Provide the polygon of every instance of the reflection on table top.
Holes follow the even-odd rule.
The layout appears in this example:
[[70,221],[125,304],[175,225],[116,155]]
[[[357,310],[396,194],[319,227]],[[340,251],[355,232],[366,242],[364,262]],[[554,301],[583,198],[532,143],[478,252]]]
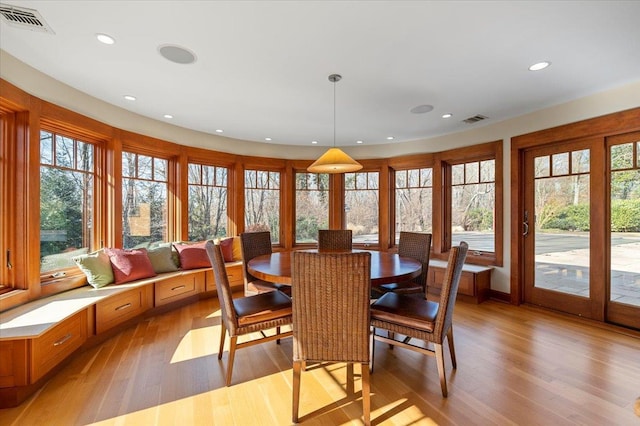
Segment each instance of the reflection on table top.
[[[420,275],[422,267],[420,262],[412,258],[402,257],[395,253],[363,250],[353,250],[356,251],[368,251],[371,255],[371,279],[372,285],[378,285],[388,283],[408,280]],[[291,284],[291,251],[285,251],[259,256],[249,261],[247,267],[250,273],[261,280],[286,284]],[[311,251],[317,252],[317,250],[304,250]]]

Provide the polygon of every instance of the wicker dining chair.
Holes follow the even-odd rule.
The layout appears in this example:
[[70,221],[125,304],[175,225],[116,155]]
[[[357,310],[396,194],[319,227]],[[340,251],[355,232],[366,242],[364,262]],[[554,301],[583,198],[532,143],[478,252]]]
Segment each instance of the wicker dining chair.
[[432,234],[428,233],[424,233],[401,231],[398,246],[398,255],[405,257],[409,257],[418,260],[422,265],[422,271],[420,275],[412,280],[404,282],[382,284],[378,286],[372,287],[372,297],[378,297],[387,292],[392,292],[404,294],[417,294],[422,293],[426,295],[427,287],[427,280]]
[[307,362],[347,362],[347,377],[353,377],[353,363],[361,363],[363,412],[365,424],[370,424],[369,344],[370,326],[370,272],[371,256],[369,252],[293,252],[292,257],[293,349],[293,423],[298,422],[300,395],[301,372],[305,367]]
[[[436,357],[441,389],[444,398],[448,395],[444,362],[443,342],[446,336],[448,343],[453,369],[457,367],[454,345],[453,332],[453,312],[462,269],[468,249],[467,242],[461,242],[459,246],[451,248],[440,296],[439,303],[420,298],[392,292],[386,293],[374,302],[371,307],[371,324],[373,328],[373,339],[428,355]],[[415,345],[410,343],[411,338],[419,339],[432,344],[434,349]],[[377,329],[383,329],[389,332],[387,337],[375,334]],[[371,366],[373,371],[374,353],[375,345],[372,345],[372,355]],[[398,340],[399,335],[405,336],[404,340]]]
[[[222,359],[226,333],[230,335],[230,344],[226,377],[226,386],[230,386],[231,382],[234,360],[236,350],[257,344],[292,336],[292,330],[283,332],[280,327],[292,324],[292,307],[290,297],[278,291],[266,292],[251,296],[233,298],[226,271],[221,246],[210,241],[205,245],[208,256],[211,261],[222,318],[218,360]],[[260,332],[262,337],[238,343],[238,337],[255,332]],[[275,328],[275,334],[267,335],[263,332]]]
[[291,294],[291,286],[286,284],[276,283],[261,280],[251,274],[248,270],[248,262],[252,259],[258,256],[272,253],[271,235],[269,231],[260,231],[258,232],[246,232],[240,234],[243,265],[243,272],[246,295],[257,294],[271,291],[278,290],[290,296]]
[[338,230],[320,229],[318,232],[318,250],[323,251],[337,251],[352,250],[352,230]]

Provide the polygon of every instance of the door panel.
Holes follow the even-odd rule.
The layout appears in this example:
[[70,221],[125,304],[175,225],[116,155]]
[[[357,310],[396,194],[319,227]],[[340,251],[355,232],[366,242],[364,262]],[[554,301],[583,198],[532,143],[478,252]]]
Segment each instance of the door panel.
[[524,225],[525,224],[525,279],[524,294],[527,302],[591,318],[593,305],[591,286],[592,279],[591,220],[591,150],[589,141],[585,141],[528,150],[525,155],[525,172],[526,184]]
[[610,251],[609,262],[609,288],[607,300],[607,317],[608,321],[640,329],[640,132],[607,138],[608,152],[609,194]]

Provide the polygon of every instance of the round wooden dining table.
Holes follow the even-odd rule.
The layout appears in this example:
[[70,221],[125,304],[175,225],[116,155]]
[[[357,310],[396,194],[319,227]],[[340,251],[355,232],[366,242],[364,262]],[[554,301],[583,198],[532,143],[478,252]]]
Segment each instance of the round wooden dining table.
[[[366,251],[371,253],[371,284],[375,286],[388,283],[406,281],[418,276],[421,274],[422,265],[419,261],[409,257],[402,257],[395,253],[364,250],[352,250],[355,251]],[[259,279],[270,282],[274,282],[291,285],[292,281],[291,276],[291,251],[286,251],[258,256],[250,260],[247,265],[248,271],[254,276]],[[317,249],[313,249],[308,251],[317,252]]]

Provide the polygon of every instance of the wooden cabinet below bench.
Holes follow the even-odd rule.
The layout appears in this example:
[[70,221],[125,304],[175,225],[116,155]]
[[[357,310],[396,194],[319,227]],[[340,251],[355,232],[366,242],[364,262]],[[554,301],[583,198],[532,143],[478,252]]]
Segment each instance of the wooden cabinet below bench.
[[[230,287],[233,289],[238,288],[244,288],[243,265],[241,261],[237,261],[239,262],[227,263],[226,262],[225,266]],[[215,280],[212,269],[206,272],[206,291],[215,291],[216,289]]]
[[[492,268],[483,266],[464,264],[457,295],[458,299],[472,302],[478,304],[489,298],[491,283],[491,274]],[[447,261],[434,260],[430,260],[427,281],[427,286],[428,292],[439,294],[447,265]]]
[[205,287],[205,270],[200,271],[186,272],[181,275],[159,281],[155,283],[155,307],[164,305],[196,295],[204,291]]
[[97,303],[95,308],[96,320],[96,334],[99,334],[115,326],[139,315],[152,307],[153,294],[153,290],[152,286],[148,285],[132,289],[105,299]]

